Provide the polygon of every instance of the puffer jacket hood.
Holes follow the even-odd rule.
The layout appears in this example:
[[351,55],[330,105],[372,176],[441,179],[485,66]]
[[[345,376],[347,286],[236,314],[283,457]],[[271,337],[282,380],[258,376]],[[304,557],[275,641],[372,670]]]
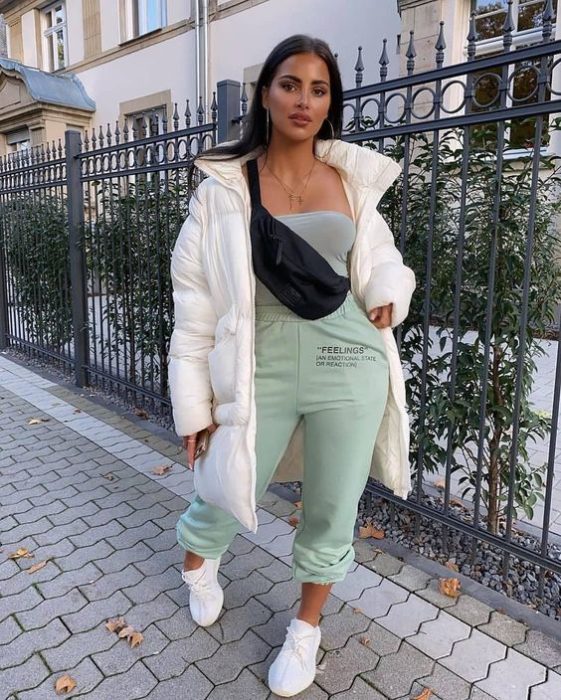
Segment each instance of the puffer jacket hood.
[[[219,427],[211,437],[208,450],[195,464],[195,488],[202,499],[232,514],[240,523],[255,533],[257,526],[255,495],[256,472],[255,457],[256,416],[254,374],[255,277],[252,266],[249,227],[251,206],[248,186],[242,170],[243,163],[263,152],[262,146],[243,156],[232,158],[198,156],[194,163],[207,175],[190,201],[188,216],[181,229],[172,256],[171,272],[174,291],[175,323],[170,345],[169,380],[176,432],[180,435],[194,434],[214,421]],[[315,141],[315,156],[338,171],[355,220],[356,236],[349,260],[351,291],[364,311],[392,303],[392,328],[406,318],[415,284],[414,272],[404,265],[389,228],[377,209],[381,197],[402,171],[399,165],[389,158],[363,146],[335,139]],[[409,423],[406,409],[404,377],[393,333],[390,328],[382,330],[390,372],[390,385],[384,417],[378,433],[370,474],[405,499],[411,487],[409,460]],[[302,426],[300,422],[273,479],[288,482],[302,478]]]

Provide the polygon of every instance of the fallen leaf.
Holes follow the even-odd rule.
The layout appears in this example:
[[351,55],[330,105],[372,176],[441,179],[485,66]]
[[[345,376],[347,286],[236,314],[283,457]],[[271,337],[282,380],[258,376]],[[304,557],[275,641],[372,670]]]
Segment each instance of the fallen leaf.
[[459,506],[463,508],[464,506],[463,502],[460,500],[456,498],[451,498],[450,500],[450,504],[452,505]]
[[47,422],[51,419],[45,418],[32,418],[28,421],[28,425],[35,425],[40,424],[46,422]]
[[119,639],[120,638],[122,638],[127,637],[134,633],[135,631],[134,627],[127,625],[118,632]]
[[302,509],[302,501],[298,501],[293,504],[297,509]]
[[148,419],[149,415],[147,411],[144,409],[139,408],[135,408],[134,407],[133,412],[137,417],[144,419]]
[[8,558],[11,559],[16,559],[26,557],[26,558],[30,558],[34,556],[34,554],[30,553],[27,548],[19,548],[14,552],[10,554],[8,554]]
[[459,572],[459,568],[457,564],[451,561],[447,561],[445,564],[445,566],[451,570],[456,571],[454,572]]
[[372,537],[376,539],[384,539],[385,535],[384,531],[376,528],[371,524],[359,528],[359,538],[367,538]]
[[297,527],[300,521],[298,517],[293,515],[288,518],[288,523],[293,527]]
[[357,607],[358,608],[353,608],[353,613],[358,614],[358,613],[362,613],[362,610],[361,609]]
[[427,700],[431,697],[432,693],[432,689],[426,688],[421,692],[421,694],[411,699],[414,700]]
[[75,408],[74,413],[80,413],[82,412],[81,409],[77,408]]
[[162,475],[166,474],[172,469],[173,465],[160,465],[156,467],[151,471],[156,475]]
[[142,642],[144,638],[141,632],[135,631],[128,637],[128,639],[131,647],[133,647],[133,648],[138,645]]
[[67,694],[73,690],[77,686],[76,681],[72,677],[66,674],[57,679],[55,685],[55,690],[57,695]]
[[461,584],[458,578],[439,578],[439,589],[441,593],[447,596],[457,598],[460,594],[460,590]]
[[37,563],[26,569],[27,574],[32,574],[41,569],[47,564],[49,560],[48,559]]
[[117,632],[123,628],[127,626],[127,624],[124,617],[120,617],[116,618],[112,618],[107,621],[105,627],[111,632]]
[[115,478],[115,477],[112,473],[102,474],[103,477],[109,480],[114,480]]
[[435,488],[443,490],[445,489],[445,480],[443,479],[438,479],[434,481],[433,484],[435,487]]
[[370,640],[368,637],[364,636],[359,639],[359,640],[361,644],[365,646],[369,646],[370,644]]

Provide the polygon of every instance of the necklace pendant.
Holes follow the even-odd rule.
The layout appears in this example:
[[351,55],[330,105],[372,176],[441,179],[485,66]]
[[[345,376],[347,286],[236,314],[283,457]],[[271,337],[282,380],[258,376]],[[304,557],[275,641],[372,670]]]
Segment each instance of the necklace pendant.
[[289,205],[291,210],[293,201],[297,203],[298,204],[302,204],[303,202],[303,197],[299,195],[297,195],[289,194]]

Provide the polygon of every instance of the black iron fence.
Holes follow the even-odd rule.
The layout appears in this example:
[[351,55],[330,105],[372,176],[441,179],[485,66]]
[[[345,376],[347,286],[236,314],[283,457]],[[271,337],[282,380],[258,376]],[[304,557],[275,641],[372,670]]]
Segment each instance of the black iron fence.
[[[413,512],[412,537],[418,536],[426,519],[438,533],[443,552],[467,541],[472,566],[482,546],[503,557],[502,588],[511,590],[509,559],[515,557],[537,568],[537,597],[561,570],[561,553],[552,531],[561,532],[561,493],[555,487],[561,373],[558,306],[561,295],[558,234],[561,139],[561,42],[553,39],[553,3],[547,0],[540,21],[524,43],[513,44],[514,24],[509,3],[498,50],[480,57],[475,16],[471,23],[464,64],[445,65],[444,25],[435,47],[435,69],[416,74],[414,34],[405,53],[405,76],[388,80],[388,57],[385,45],[380,60],[380,77],[376,83],[363,85],[364,67],[360,48],[356,67],[356,88],[344,92],[344,139],[383,151],[403,163],[403,175],[380,204],[392,226],[408,264],[415,269],[419,284],[408,319],[396,332],[407,373],[412,429],[413,494],[405,504],[374,483],[368,487],[368,499],[383,497],[395,522]],[[75,373],[77,383],[119,394],[131,404],[170,419],[170,407],[166,367],[173,315],[168,257],[188,208],[187,168],[194,155],[212,144],[239,136],[247,109],[248,96],[234,80],[220,82],[207,124],[200,108],[193,126],[188,103],[183,125],[176,109],[170,123],[155,114],[131,131],[127,125],[103,128],[84,137],[70,130],[61,142],[5,158],[0,162],[0,345],[56,362]],[[538,525],[534,539],[519,539],[516,524],[521,518]]]

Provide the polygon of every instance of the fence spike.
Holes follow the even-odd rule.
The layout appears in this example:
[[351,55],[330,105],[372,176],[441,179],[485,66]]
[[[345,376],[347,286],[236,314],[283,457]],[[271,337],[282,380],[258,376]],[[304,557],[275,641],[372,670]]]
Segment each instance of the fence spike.
[[503,26],[503,46],[505,51],[509,51],[513,41],[513,33],[515,29],[515,25],[512,10],[513,0],[508,0],[507,12]]
[[153,108],[148,121],[149,123],[149,134],[150,136],[159,134],[159,123],[158,116]]
[[112,145],[112,134],[110,126],[110,123],[107,123],[106,135],[108,147]]
[[387,79],[388,71],[389,59],[387,51],[387,40],[385,37],[383,40],[383,48],[382,53],[379,60],[380,68],[380,78],[383,83]]
[[162,117],[162,132],[165,134],[169,133],[168,132],[167,108],[164,108],[164,110]]
[[92,132],[91,141],[92,149],[95,150],[97,146],[97,139],[95,130],[95,126],[93,129],[92,127]]
[[242,92],[240,100],[241,102],[241,113],[244,117],[247,113],[248,97],[246,89],[246,84],[247,83],[243,82],[242,87]]
[[444,62],[446,45],[444,33],[444,28],[445,22],[440,20],[440,28],[438,38],[435,46],[436,52],[436,64],[438,68],[441,68]]
[[46,160],[49,161],[51,158],[51,154],[50,145],[47,141],[46,147],[46,151],[45,152],[46,156]]
[[355,80],[356,87],[360,87],[362,83],[362,79],[364,70],[364,64],[362,58],[362,46],[358,46],[358,56],[357,61],[354,68],[356,73]]
[[[174,103],[173,122],[174,130],[177,131],[179,127],[179,118],[177,106],[177,102]],[[188,104],[188,99],[187,102]]]
[[119,122],[117,118],[115,125],[115,129],[114,133],[115,139],[115,143],[118,145],[120,142],[120,137]]
[[89,150],[90,144],[89,136],[88,134],[88,130],[86,127],[85,131],[84,142],[85,150]]
[[542,30],[542,37],[544,42],[547,42],[551,40],[553,32],[553,25],[554,15],[553,0],[547,0],[546,4],[543,11],[542,18],[543,29]]
[[189,99],[186,100],[186,105],[185,114],[184,112],[186,127],[190,127],[192,114],[191,113]]
[[213,91],[213,99],[211,105],[211,119],[214,125],[215,124],[217,123],[217,120],[218,106],[216,98],[216,93],[217,92]]
[[125,143],[129,141],[129,130],[128,121],[126,117],[125,117],[124,121],[123,130],[123,140]]
[[416,51],[414,43],[414,30],[410,30],[410,37],[408,47],[406,52],[407,62],[407,70],[409,76],[414,72],[415,66]]
[[57,149],[55,140],[53,138],[52,143],[52,150],[51,148],[52,158],[55,159],[56,159],[57,155]]
[[61,158],[62,158],[63,154],[63,149],[61,137],[59,137],[58,144],[58,157]]
[[199,96],[199,102],[197,110],[197,124],[201,126],[204,122],[204,109],[202,100],[202,96]]
[[44,143],[42,143],[40,149],[40,161],[43,163],[45,160],[46,159],[45,154],[45,148]]
[[102,147],[104,146],[104,138],[103,129],[101,125],[99,125],[99,130],[98,128],[99,134],[99,146]]
[[470,25],[469,33],[467,38],[468,44],[467,50],[468,60],[474,60],[476,53],[476,42],[477,38],[476,23],[476,13],[472,11],[470,18]]

